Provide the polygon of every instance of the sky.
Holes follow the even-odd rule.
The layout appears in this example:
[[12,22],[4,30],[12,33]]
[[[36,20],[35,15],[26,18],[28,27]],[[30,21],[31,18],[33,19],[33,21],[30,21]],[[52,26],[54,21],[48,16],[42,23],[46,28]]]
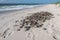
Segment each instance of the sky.
[[49,3],[60,2],[60,0],[0,0],[0,3]]

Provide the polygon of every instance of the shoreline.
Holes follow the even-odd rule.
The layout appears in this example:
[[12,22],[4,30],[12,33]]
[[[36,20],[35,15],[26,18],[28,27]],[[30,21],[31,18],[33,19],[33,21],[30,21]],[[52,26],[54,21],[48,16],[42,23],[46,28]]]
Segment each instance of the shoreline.
[[[16,9],[12,10],[0,11],[0,14],[5,13],[11,12],[20,11],[27,10],[35,8],[45,6],[43,5],[39,5],[37,6],[33,6],[35,7],[28,8]],[[46,5],[46,4],[45,3],[45,5]]]

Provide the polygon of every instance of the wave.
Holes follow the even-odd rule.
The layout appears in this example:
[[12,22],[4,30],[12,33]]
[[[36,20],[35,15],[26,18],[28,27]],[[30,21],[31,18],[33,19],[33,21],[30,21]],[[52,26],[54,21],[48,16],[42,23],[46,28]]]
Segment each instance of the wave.
[[12,10],[16,10],[21,9],[30,8],[35,7],[40,5],[11,5],[13,6],[9,5],[11,6],[5,5],[7,6],[0,6],[0,11],[5,11]]

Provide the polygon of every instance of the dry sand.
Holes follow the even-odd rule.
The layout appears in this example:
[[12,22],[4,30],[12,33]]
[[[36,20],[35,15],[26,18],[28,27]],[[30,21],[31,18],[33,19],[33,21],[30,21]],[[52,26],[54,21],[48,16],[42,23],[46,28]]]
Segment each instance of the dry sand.
[[[0,15],[0,40],[60,40],[60,26],[59,28],[60,24],[60,7],[58,7],[54,4],[47,4],[49,5],[45,5],[37,7],[36,7],[29,9],[19,10],[21,11],[8,12],[5,13]],[[30,31],[26,32],[24,30],[23,28],[21,31],[16,31],[16,29],[20,28],[18,27],[14,28],[15,23],[16,25],[15,21],[18,20],[24,19],[26,16],[33,15],[31,14],[38,12],[42,12],[40,11],[48,12],[52,13],[54,16],[54,18],[50,20],[45,22],[43,27],[41,28],[32,28]],[[47,30],[43,30],[43,28],[47,28]],[[7,33],[6,33],[3,31],[7,31]],[[19,24],[18,22],[17,24]],[[4,35],[4,33],[5,33],[5,34]],[[5,38],[5,36],[6,36],[6,37]]]

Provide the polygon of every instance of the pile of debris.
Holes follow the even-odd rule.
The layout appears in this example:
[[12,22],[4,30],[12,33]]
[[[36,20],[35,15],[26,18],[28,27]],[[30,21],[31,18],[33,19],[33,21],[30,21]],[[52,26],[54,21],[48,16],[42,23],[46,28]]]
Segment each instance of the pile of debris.
[[38,28],[43,26],[45,24],[43,24],[46,20],[50,20],[53,16],[54,15],[48,12],[45,12],[41,11],[43,12],[38,12],[26,17],[26,18],[21,20],[20,23],[19,27],[20,29],[17,29],[19,32],[22,27],[23,28],[25,29],[25,31],[31,30],[29,29],[33,27],[35,28]]

